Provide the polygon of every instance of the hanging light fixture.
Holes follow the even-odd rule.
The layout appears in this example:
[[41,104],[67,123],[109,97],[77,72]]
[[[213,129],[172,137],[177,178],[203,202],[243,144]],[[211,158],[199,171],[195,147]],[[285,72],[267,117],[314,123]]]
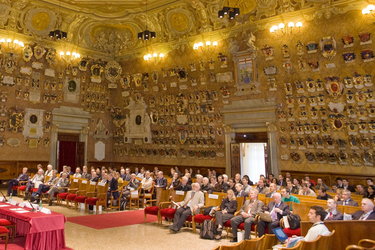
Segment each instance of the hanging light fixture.
[[231,7],[225,6],[220,10],[218,12],[218,18],[224,18],[225,15],[229,15],[228,16],[230,20],[236,19],[234,18],[240,14],[240,9],[235,7]]
[[[57,29],[49,32],[49,37],[52,39],[60,40],[62,39],[66,39],[67,37],[67,32]],[[58,5],[61,10],[61,4],[59,0],[59,5]]]
[[153,38],[156,38],[156,32],[148,30],[147,23],[147,14],[148,10],[147,6],[148,8],[147,0],[146,1],[146,29],[143,31],[138,33],[138,39],[141,40],[145,40],[145,41],[149,40]]

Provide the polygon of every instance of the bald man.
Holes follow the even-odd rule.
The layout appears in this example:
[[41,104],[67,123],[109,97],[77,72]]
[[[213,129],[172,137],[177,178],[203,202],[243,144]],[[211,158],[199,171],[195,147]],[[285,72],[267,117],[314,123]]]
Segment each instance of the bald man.
[[361,204],[361,210],[356,212],[353,214],[352,215],[353,220],[375,220],[375,216],[374,205],[373,201],[367,198],[363,198]]

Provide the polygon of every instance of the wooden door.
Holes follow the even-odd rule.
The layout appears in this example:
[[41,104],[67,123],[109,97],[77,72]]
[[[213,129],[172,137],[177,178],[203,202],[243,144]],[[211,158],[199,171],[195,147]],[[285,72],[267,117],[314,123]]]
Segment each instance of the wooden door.
[[240,144],[238,143],[231,143],[231,164],[231,176],[233,176],[233,178],[236,173],[240,173],[241,175],[241,168],[240,151]]

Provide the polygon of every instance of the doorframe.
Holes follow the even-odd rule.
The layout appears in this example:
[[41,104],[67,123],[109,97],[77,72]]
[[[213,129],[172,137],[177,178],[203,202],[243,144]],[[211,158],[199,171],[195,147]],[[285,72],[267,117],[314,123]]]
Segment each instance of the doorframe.
[[270,150],[270,156],[269,158],[271,166],[271,171],[274,175],[278,175],[281,171],[279,161],[279,156],[277,141],[277,128],[275,124],[276,120],[276,109],[277,105],[275,100],[255,99],[243,100],[233,101],[229,104],[224,106],[222,113],[224,117],[225,135],[226,161],[226,173],[231,173],[231,160],[230,143],[236,143],[235,134],[238,133],[267,132],[268,141]]
[[87,165],[88,139],[88,129],[91,118],[91,113],[87,112],[80,108],[61,106],[61,107],[53,109],[52,114],[51,142],[50,145],[50,162],[56,169],[57,161],[57,148],[58,134],[79,134],[79,142],[84,142],[85,146],[84,159],[84,164]]

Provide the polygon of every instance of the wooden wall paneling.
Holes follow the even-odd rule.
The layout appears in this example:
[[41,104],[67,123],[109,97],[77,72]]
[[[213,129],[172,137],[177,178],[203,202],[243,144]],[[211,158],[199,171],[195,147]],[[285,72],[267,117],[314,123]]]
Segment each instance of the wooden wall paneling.
[[[357,244],[359,240],[364,239],[370,239],[375,240],[375,235],[374,231],[375,225],[375,221],[325,221],[325,225],[327,226],[330,231],[335,230],[335,236],[334,234],[333,239],[335,250],[345,250],[346,246],[353,244]],[[302,221],[301,226],[302,235],[305,236],[312,225],[310,222]]]
[[309,179],[317,180],[317,178],[322,178],[325,183],[330,186],[336,183],[336,179],[337,177],[348,178],[349,181],[351,185],[363,184],[366,185],[366,178],[370,177],[374,179],[375,179],[375,175],[365,175],[367,174],[361,175],[351,175],[347,174],[327,173],[309,173],[297,171],[284,171],[280,172],[285,176],[285,173],[288,172],[291,174],[292,178],[296,178],[300,180],[305,177],[306,173],[311,178]]

